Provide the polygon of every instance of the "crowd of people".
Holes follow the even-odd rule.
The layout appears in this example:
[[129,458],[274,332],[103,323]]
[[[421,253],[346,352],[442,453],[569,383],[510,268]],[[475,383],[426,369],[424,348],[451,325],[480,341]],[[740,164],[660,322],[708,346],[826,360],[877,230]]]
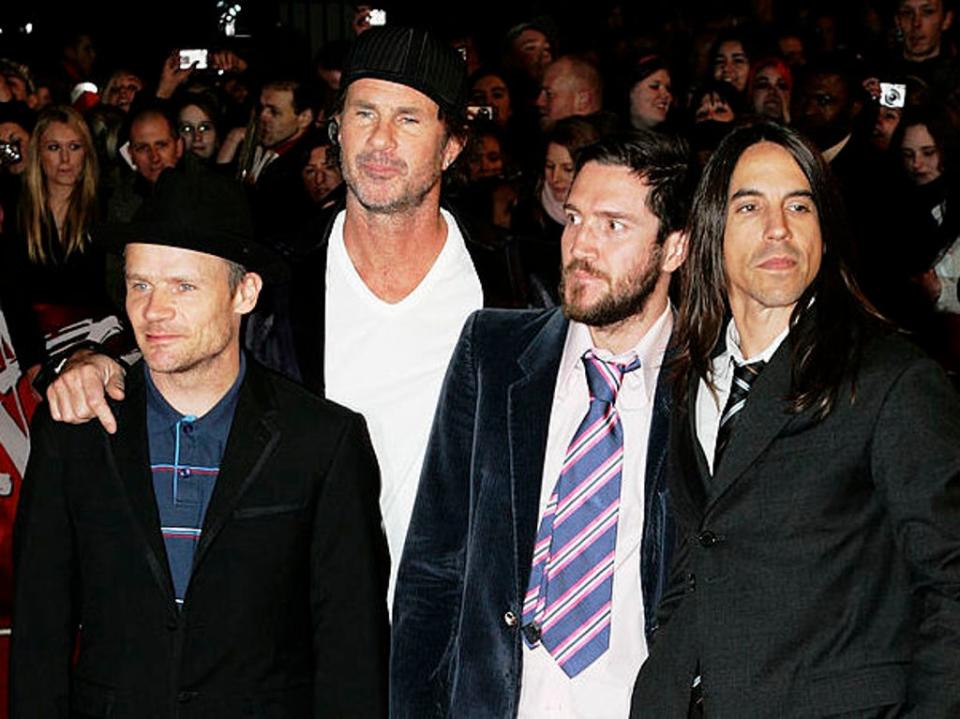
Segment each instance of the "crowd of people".
[[[759,2],[698,17],[615,4],[599,30],[572,40],[550,16],[530,17],[491,33],[376,25],[378,11],[358,4],[351,40],[322,49],[312,67],[279,70],[248,47],[211,48],[202,60],[174,48],[144,75],[140,57],[102,68],[92,34],[66,36],[53,63],[30,50],[0,60],[0,473],[0,619],[13,626],[13,716],[93,715],[168,716],[290,716],[500,717],[793,716],[836,714],[954,716],[956,643],[960,415],[948,380],[960,379],[960,158],[960,64],[947,0],[897,0],[842,10]],[[113,493],[138,473],[149,475],[124,511]],[[17,522],[17,585],[13,584],[11,533],[25,472],[24,508]],[[85,490],[91,469],[109,479]],[[779,250],[751,247],[751,232]],[[264,472],[297,481],[256,482]],[[260,623],[246,640],[233,629]]]

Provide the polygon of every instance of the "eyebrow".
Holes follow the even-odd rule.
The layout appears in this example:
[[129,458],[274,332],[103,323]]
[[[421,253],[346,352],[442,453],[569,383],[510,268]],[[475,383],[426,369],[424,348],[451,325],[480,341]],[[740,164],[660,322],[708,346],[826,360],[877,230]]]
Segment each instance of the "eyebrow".
[[[728,201],[732,201],[744,197],[763,197],[765,193],[759,190],[747,187],[748,188],[741,188],[731,195]],[[808,190],[798,189],[786,193],[785,197],[789,198],[804,197],[813,200],[814,198],[812,191]]]
[[[634,213],[609,210],[600,210],[594,213],[603,219],[624,220],[635,222],[637,221],[637,217]],[[563,210],[582,213],[573,203],[567,202],[563,206]]]

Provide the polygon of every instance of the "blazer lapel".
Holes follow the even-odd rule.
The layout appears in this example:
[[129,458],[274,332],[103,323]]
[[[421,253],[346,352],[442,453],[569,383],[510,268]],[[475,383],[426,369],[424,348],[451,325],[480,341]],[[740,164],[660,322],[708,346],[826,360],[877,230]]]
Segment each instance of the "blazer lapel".
[[112,405],[117,418],[117,433],[108,436],[108,461],[125,493],[144,545],[146,559],[162,593],[170,599],[170,608],[175,609],[173,584],[161,531],[159,517],[150,466],[146,416],[146,388],[143,376],[144,365],[141,361],[128,375],[125,401]]
[[702,517],[706,500],[705,484],[710,481],[709,469],[699,441],[696,429],[696,399],[699,388],[699,379],[694,376],[689,383],[684,404],[676,404],[671,433],[672,470],[677,474],[670,479],[669,485],[676,490],[671,494],[671,499],[686,506],[688,516]]
[[262,371],[256,363],[249,361],[247,365],[247,373],[240,391],[236,410],[215,487],[204,519],[203,528],[194,558],[192,572],[196,571],[213,542],[228,520],[235,506],[245,491],[261,472],[263,465],[280,441],[280,433],[275,422],[277,409],[271,393],[263,379]]
[[325,396],[325,323],[326,275],[330,233],[336,218],[344,204],[339,203],[319,217],[316,223],[311,223],[311,234],[317,227],[322,239],[310,253],[299,261],[293,273],[290,285],[290,301],[289,316],[297,360],[304,386],[320,396]]
[[790,343],[787,337],[753,385],[724,454],[722,463],[713,478],[708,504],[712,505],[735,483],[756,459],[780,433],[793,416],[788,411],[784,399],[790,390]]
[[520,596],[525,595],[539,519],[539,507],[548,430],[558,370],[566,336],[567,321],[557,309],[544,326],[518,358],[517,362],[524,375],[508,386],[508,442],[509,446],[517,563],[517,582]]

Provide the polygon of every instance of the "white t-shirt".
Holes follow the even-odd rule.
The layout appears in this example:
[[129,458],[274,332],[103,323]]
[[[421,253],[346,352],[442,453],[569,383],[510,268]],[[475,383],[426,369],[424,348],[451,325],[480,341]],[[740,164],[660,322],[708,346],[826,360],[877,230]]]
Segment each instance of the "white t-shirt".
[[387,600],[391,606],[398,565],[412,512],[429,433],[442,382],[463,324],[470,313],[482,306],[482,289],[473,263],[455,220],[448,212],[440,210],[447,227],[447,239],[434,264],[418,286],[399,303],[387,303],[376,296],[362,280],[346,250],[343,237],[344,212],[336,217],[329,240],[326,285],[325,391],[328,398],[365,415],[382,474],[381,509],[391,557],[391,573]]

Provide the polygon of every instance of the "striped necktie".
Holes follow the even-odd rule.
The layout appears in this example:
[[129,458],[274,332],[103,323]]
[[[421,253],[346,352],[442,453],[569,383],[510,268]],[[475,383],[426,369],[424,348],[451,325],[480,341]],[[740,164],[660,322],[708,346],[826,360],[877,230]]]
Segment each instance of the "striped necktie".
[[722,455],[728,444],[738,416],[745,404],[752,385],[766,364],[763,360],[741,365],[732,360],[734,365],[733,380],[729,397],[721,415],[717,435],[713,467],[713,474],[716,475]]
[[584,354],[583,359],[590,396],[590,406],[567,450],[559,478],[544,510],[535,545],[529,585],[523,608],[523,633],[529,647],[541,642],[569,677],[574,677],[604,653],[609,647],[613,577],[623,458],[623,433],[615,402],[625,374],[640,367],[639,358],[625,365],[597,359],[592,350]]

